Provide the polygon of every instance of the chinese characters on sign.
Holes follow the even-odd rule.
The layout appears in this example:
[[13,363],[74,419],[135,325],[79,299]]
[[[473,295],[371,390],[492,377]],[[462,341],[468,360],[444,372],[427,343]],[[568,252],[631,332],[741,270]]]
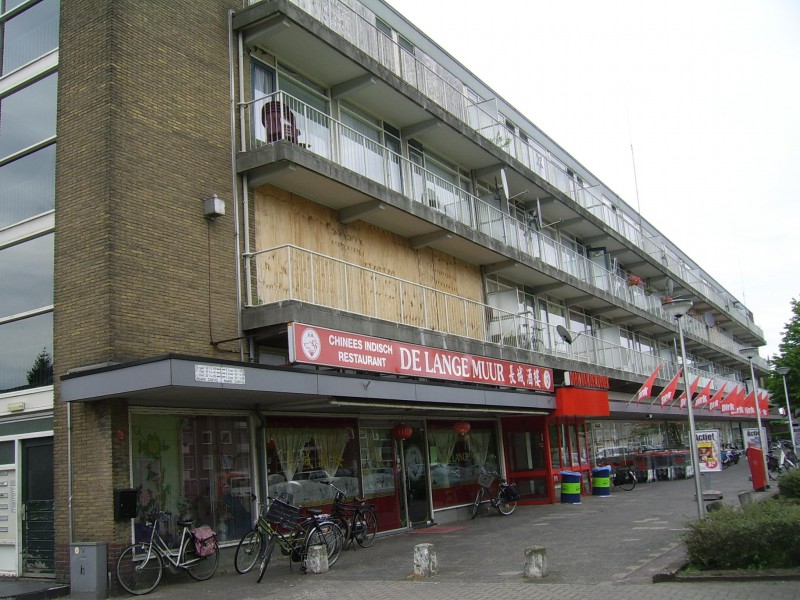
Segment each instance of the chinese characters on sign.
[[295,323],[289,327],[289,341],[290,361],[369,371],[510,387],[541,391],[553,391],[552,370],[542,367],[403,343]]

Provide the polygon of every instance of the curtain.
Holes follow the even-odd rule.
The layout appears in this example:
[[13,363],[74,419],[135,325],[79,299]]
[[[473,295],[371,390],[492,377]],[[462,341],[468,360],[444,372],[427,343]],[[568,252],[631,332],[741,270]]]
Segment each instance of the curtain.
[[310,440],[311,436],[308,430],[298,429],[275,429],[270,432],[275,441],[275,449],[281,464],[286,481],[292,481],[295,474],[301,462],[301,453]]
[[428,437],[432,446],[436,446],[438,450],[438,461],[443,464],[448,464],[452,455],[453,450],[457,440],[457,434],[451,429],[428,429]]
[[350,428],[338,428],[336,429],[314,429],[309,432],[314,439],[319,460],[320,468],[324,470],[330,478],[335,476],[342,459],[347,443],[350,438],[351,432]]
[[491,432],[487,431],[471,431],[469,434],[469,443],[470,449],[474,457],[475,463],[478,467],[484,467],[487,459],[491,436]]

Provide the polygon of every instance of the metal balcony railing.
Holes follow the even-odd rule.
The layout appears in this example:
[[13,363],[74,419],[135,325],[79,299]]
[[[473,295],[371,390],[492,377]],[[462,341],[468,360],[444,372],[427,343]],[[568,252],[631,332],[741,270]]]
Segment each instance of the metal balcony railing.
[[355,0],[349,0],[347,4],[340,0],[288,0],[357,47],[442,108],[552,184],[644,252],[660,262],[674,276],[702,296],[728,311],[731,317],[763,338],[763,331],[748,318],[746,311],[732,304],[732,299],[716,289],[702,270],[690,266],[664,239],[656,241],[662,235],[645,229],[638,214],[627,205],[596,194],[572,175],[567,166],[536,141],[509,129],[501,118],[495,99],[476,101],[469,96],[467,86],[456,76],[418,49],[413,54],[379,30],[374,23],[375,14]]
[[[571,276],[588,285],[664,320],[671,320],[663,311],[659,296],[647,294],[640,286],[629,286],[624,278],[606,269],[561,243],[454,184],[292,96],[279,91],[242,104],[240,109],[246,135],[245,146],[248,151],[279,140],[287,140],[389,188],[412,200],[423,204],[473,229],[500,241]],[[741,346],[728,337],[689,316],[687,320],[687,331],[698,337],[736,354]]]
[[[246,257],[255,276],[255,302],[249,306],[271,304],[289,300],[298,301],[461,337],[565,358],[589,365],[617,370],[648,377],[660,363],[664,364],[659,375],[665,378],[674,376],[678,365],[657,355],[633,350],[588,334],[576,335],[571,345],[566,343],[557,332],[557,326],[534,319],[531,313],[514,314],[491,306],[292,245],[288,244],[251,253]],[[733,373],[726,374],[712,365],[719,373],[697,372],[714,379],[718,387],[725,383],[734,383]]]

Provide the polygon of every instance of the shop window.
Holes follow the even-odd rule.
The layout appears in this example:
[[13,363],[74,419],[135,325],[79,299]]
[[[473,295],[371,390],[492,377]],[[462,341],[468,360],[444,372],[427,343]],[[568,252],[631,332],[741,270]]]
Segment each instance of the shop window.
[[131,430],[133,484],[138,491],[137,515],[135,527],[136,539],[141,539],[150,533],[145,526],[146,516],[157,510],[169,511],[173,516],[167,527],[167,536],[177,532],[176,521],[181,518],[193,518],[197,525],[208,525],[215,531],[221,542],[239,540],[252,526],[251,514],[253,481],[250,427],[246,417],[216,417],[204,416],[133,414],[131,418]]
[[390,427],[360,427],[360,442],[361,454],[360,461],[363,480],[363,496],[372,499],[385,496],[395,496],[394,457],[394,448]]
[[455,422],[428,422],[428,441],[430,462],[431,484],[433,491],[433,505],[434,509],[462,504],[473,500],[479,473],[484,469],[488,471],[499,471],[497,448],[494,423],[471,422],[469,431],[465,434],[459,434],[453,429]]
[[353,427],[331,426],[313,427],[272,427],[267,430],[268,483],[270,496],[283,497],[290,503],[302,506],[313,506],[332,503],[336,491],[324,482],[331,482],[350,496],[359,495],[357,464],[357,446]]

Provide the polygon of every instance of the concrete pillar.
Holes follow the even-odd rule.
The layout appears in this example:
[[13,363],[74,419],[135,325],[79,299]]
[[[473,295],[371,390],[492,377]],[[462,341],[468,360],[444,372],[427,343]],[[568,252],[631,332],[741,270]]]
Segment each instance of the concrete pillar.
[[438,574],[438,563],[434,544],[426,543],[414,546],[414,574],[417,576],[429,576]]
[[539,546],[532,546],[525,549],[525,557],[524,576],[530,578],[541,578],[547,576],[547,563],[546,548]]
[[752,495],[750,491],[744,491],[737,494],[740,502],[740,506],[743,508],[752,503]]
[[306,562],[306,573],[318,574],[325,573],[329,570],[327,546],[323,544],[309,546]]

